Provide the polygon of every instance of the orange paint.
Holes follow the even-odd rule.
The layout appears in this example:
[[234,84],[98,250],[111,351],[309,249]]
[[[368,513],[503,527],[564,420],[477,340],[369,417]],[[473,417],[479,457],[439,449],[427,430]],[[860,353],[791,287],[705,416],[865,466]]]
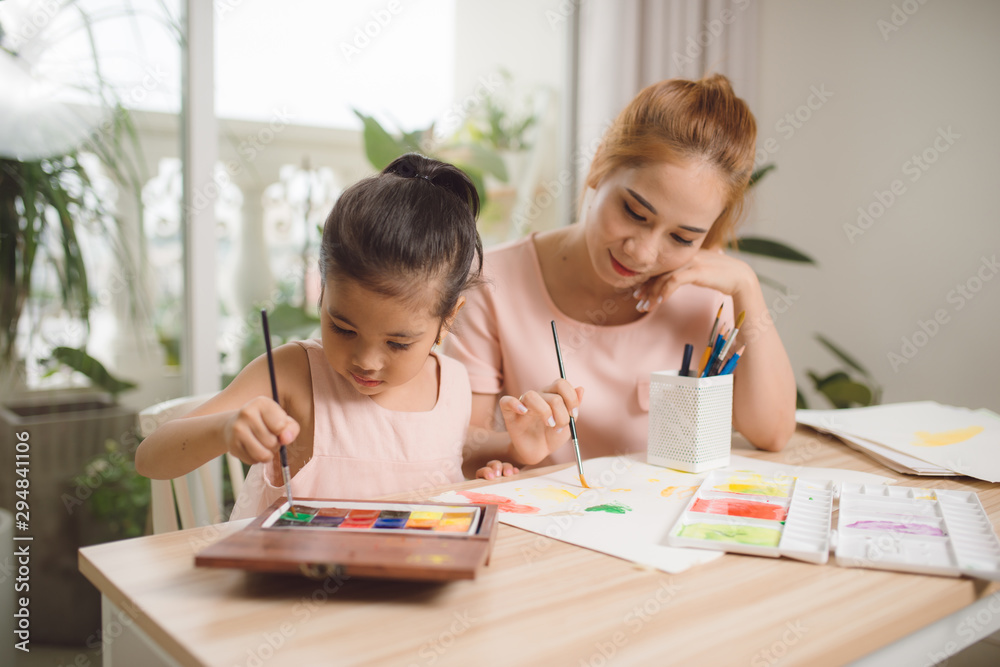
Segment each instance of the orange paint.
[[670,497],[674,496],[678,499],[682,499],[690,497],[695,493],[698,487],[696,486],[687,486],[683,487],[671,486],[663,489],[660,494],[663,497]]
[[541,510],[537,507],[519,504],[508,498],[493,494],[487,494],[468,491],[459,491],[458,493],[474,503],[485,504],[496,504],[500,512],[523,514],[532,514],[537,513]]

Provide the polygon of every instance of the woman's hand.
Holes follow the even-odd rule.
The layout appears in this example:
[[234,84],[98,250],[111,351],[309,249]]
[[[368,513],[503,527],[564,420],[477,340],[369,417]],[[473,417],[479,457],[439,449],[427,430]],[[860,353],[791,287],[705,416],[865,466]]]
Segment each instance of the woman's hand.
[[258,396],[249,401],[228,419],[223,430],[224,438],[228,451],[247,464],[271,461],[280,446],[292,443],[299,434],[299,424],[277,403],[268,397]]
[[488,462],[486,466],[479,468],[476,472],[475,477],[490,480],[499,477],[509,477],[519,474],[519,469],[511,464],[497,460],[493,460]]
[[758,284],[756,274],[745,262],[727,255],[720,250],[700,249],[690,262],[670,272],[651,278],[636,289],[634,296],[638,299],[637,310],[647,312],[657,305],[668,299],[682,285],[691,284],[712,289],[736,298],[750,287]]
[[560,379],[540,391],[530,390],[518,398],[505,396],[500,399],[499,404],[514,453],[519,461],[528,465],[538,463],[567,441],[571,432],[567,428],[571,416],[576,418],[583,395],[583,388],[573,388],[568,381]]

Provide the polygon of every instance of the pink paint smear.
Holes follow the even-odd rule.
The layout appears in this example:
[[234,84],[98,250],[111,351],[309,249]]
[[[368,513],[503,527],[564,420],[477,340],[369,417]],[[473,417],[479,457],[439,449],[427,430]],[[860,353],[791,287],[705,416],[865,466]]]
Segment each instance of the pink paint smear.
[[497,495],[491,494],[478,493],[470,491],[459,491],[458,493],[474,503],[485,504],[496,504],[500,512],[523,514],[531,514],[538,513],[540,508],[516,503],[509,498]]

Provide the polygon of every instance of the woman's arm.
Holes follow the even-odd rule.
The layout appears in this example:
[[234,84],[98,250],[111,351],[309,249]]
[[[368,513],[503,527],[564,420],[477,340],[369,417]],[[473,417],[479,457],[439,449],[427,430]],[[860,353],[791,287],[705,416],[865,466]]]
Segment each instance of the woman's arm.
[[734,374],[733,427],[740,431],[755,447],[776,452],[785,446],[795,429],[796,388],[793,369],[765,302],[757,276],[748,264],[716,250],[701,250],[689,264],[644,285],[641,298],[649,299],[653,308],[666,299],[681,285],[692,284],[714,289],[733,298],[734,313],[745,312],[744,322],[732,347],[733,352],[745,343],[746,347]]

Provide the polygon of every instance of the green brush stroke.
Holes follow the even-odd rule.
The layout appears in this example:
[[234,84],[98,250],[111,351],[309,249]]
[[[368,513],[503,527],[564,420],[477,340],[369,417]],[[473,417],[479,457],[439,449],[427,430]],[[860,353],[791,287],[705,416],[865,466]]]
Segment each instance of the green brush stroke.
[[685,525],[678,534],[681,537],[696,539],[735,543],[748,545],[774,547],[778,545],[781,535],[780,530],[751,526],[744,526],[700,523]]
[[605,512],[615,514],[624,514],[633,510],[628,506],[618,502],[612,502],[604,504],[592,506],[585,509],[586,512]]

